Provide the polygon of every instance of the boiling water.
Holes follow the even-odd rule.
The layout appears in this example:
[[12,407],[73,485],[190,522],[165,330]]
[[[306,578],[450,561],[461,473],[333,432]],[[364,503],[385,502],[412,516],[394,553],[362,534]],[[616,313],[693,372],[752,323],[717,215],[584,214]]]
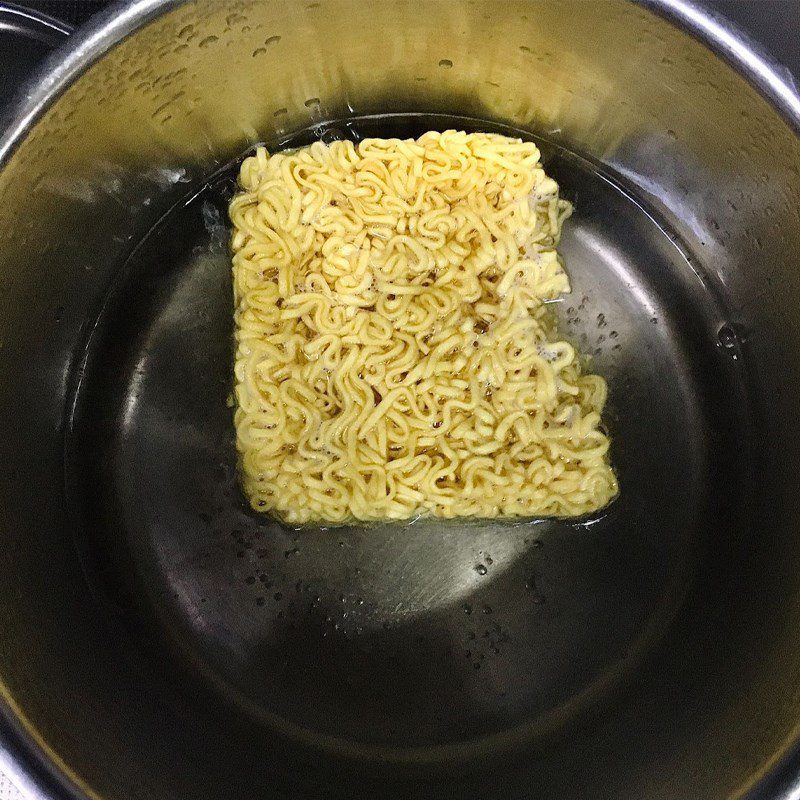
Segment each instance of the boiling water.
[[[609,383],[608,419],[622,495],[605,511],[587,520],[437,522],[423,519],[401,524],[294,530],[250,511],[238,487],[230,397],[233,323],[226,205],[235,190],[236,164],[217,174],[164,217],[132,253],[109,295],[89,343],[67,446],[68,485],[88,574],[98,594],[133,631],[162,674],[207,695],[209,707],[248,721],[253,736],[286,735],[316,747],[396,760],[471,758],[499,747],[555,735],[564,725],[586,725],[586,708],[614,701],[615,691],[657,647],[689,584],[708,517],[737,487],[717,485],[713,464],[730,446],[741,406],[739,349],[729,346],[724,311],[667,230],[608,174],[563,149],[539,141],[545,168],[576,207],[560,245],[574,291],[554,307],[564,330]],[[424,114],[356,119],[316,126],[273,144],[272,149],[343,137],[408,136],[451,127],[525,135],[490,123]]]

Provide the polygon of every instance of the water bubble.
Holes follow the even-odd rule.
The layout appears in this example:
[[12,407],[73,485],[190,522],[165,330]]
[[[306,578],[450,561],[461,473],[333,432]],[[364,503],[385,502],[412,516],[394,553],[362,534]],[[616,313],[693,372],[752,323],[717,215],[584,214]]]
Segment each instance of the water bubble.
[[453,63],[452,60],[448,59],[441,59],[438,63],[439,66],[443,68],[448,69],[453,67]]
[[488,570],[486,566],[483,563],[476,565],[474,569],[478,574],[482,576],[487,574]]
[[717,333],[717,338],[720,345],[721,346],[726,349],[735,349],[739,343],[739,338],[733,326],[726,323],[720,327]]
[[485,615],[490,615],[492,612],[492,608],[488,605],[484,605],[482,610]]
[[472,607],[468,604],[465,603],[462,608],[465,614],[470,615],[472,612]]

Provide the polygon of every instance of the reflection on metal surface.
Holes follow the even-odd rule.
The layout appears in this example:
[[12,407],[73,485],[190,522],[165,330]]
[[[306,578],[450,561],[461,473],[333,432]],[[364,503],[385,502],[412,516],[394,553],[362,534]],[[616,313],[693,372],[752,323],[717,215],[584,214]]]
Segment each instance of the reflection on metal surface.
[[779,99],[793,118],[796,126],[800,118],[800,98],[790,73],[785,73],[762,54],[755,51],[732,32],[724,20],[716,18],[707,11],[686,0],[660,0],[656,2],[645,1],[645,3],[683,21],[715,46],[719,52],[734,62],[742,72],[752,80],[770,96]]

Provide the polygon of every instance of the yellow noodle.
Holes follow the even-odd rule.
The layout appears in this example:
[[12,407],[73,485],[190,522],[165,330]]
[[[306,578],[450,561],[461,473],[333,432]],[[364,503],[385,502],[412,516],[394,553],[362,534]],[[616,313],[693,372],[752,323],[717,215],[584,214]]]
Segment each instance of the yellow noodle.
[[572,210],[541,166],[536,145],[498,135],[428,132],[415,141],[368,139],[356,144],[345,140],[271,155],[262,146],[241,165],[240,192],[231,202],[236,334],[236,428],[245,490],[254,509],[274,513],[291,523],[402,519],[424,515],[455,517],[581,515],[604,507],[619,490],[608,459],[609,438],[599,429],[607,388],[602,377],[583,373],[574,347],[558,338],[555,322],[544,304],[571,290],[556,251],[562,224]]

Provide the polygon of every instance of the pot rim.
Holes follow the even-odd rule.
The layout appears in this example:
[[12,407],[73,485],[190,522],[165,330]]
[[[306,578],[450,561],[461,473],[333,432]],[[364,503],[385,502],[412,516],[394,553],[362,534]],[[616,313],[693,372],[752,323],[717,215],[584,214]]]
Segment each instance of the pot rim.
[[[69,38],[68,42],[51,54],[21,89],[7,113],[0,117],[0,170],[33,125],[64,90],[111,48],[155,18],[183,4],[187,0],[117,0]],[[698,0],[626,0],[631,3],[646,8],[684,30],[729,64],[773,105],[787,123],[800,135],[800,93],[789,70],[782,66],[736,25],[720,15],[702,6]]]

